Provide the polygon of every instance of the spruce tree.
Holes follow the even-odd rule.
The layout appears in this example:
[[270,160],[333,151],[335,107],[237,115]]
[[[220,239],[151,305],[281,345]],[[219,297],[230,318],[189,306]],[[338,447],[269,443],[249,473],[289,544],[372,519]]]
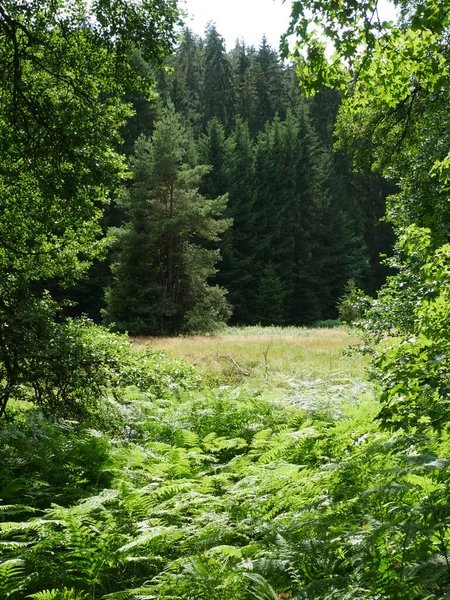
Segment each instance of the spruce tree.
[[[327,186],[330,191],[335,210],[342,210],[348,235],[353,240],[349,255],[344,251],[343,259],[348,262],[351,273],[350,279],[355,279],[358,286],[362,286],[365,291],[372,294],[385,282],[390,269],[381,263],[379,255],[390,254],[394,239],[391,225],[383,218],[386,210],[386,197],[396,191],[395,185],[386,181],[382,176],[364,165],[356,173],[353,167],[348,152],[343,149],[333,149],[335,141],[334,129],[342,95],[336,90],[325,88],[308,101],[311,120],[322,144],[327,150],[330,156],[326,174]],[[361,268],[363,260],[366,266]]]
[[233,74],[230,60],[226,52],[225,44],[223,39],[218,32],[214,24],[210,23],[206,29],[206,37],[204,53],[205,69],[204,74],[203,97],[204,117],[206,123],[216,116],[224,126],[228,128],[231,125],[234,114],[234,95]]
[[204,59],[201,40],[188,27],[183,30],[183,37],[177,52],[168,62],[169,66],[173,68],[173,73],[168,77],[167,88],[168,94],[174,105],[177,112],[181,114],[196,132],[200,132],[202,128],[203,118],[202,96],[204,73]]
[[255,313],[256,284],[257,280],[254,270],[256,251],[255,226],[256,217],[254,207],[256,192],[254,144],[251,139],[248,125],[239,118],[228,141],[228,150],[226,156],[226,168],[229,184],[229,200],[226,216],[233,218],[233,227],[225,232],[221,244],[222,261],[216,278],[219,284],[227,288],[229,292],[228,299],[233,309],[232,323],[245,324],[256,322]]
[[284,325],[286,322],[285,316],[284,301],[286,293],[284,285],[281,278],[277,274],[275,266],[270,262],[265,268],[259,283],[256,304],[256,319],[258,323],[265,326],[278,325]]
[[232,222],[221,218],[227,203],[226,195],[213,199],[204,198],[197,190],[210,167],[203,165],[194,166],[193,143],[172,105],[163,110],[151,138],[139,137],[131,162],[133,182],[120,200],[126,218],[125,224],[115,232],[118,237],[117,251],[113,266],[114,282],[107,294],[106,320],[120,330],[127,330],[130,334],[165,335],[181,332],[209,332],[228,318],[229,312],[223,289],[208,284],[208,279],[216,273],[215,264],[219,258],[219,251],[205,248],[204,241],[216,241]]
[[285,74],[277,52],[269,45],[266,36],[263,36],[259,49],[255,56],[254,65],[255,73],[256,87],[258,98],[258,112],[260,116],[260,131],[266,122],[274,118],[277,113],[283,120],[286,114],[286,95]]
[[208,164],[211,168],[202,180],[201,192],[210,198],[225,194],[228,190],[228,179],[225,166],[227,149],[226,148],[226,136],[224,128],[220,121],[215,117],[207,124],[205,134],[201,135],[198,144],[199,155],[200,161],[204,164]]

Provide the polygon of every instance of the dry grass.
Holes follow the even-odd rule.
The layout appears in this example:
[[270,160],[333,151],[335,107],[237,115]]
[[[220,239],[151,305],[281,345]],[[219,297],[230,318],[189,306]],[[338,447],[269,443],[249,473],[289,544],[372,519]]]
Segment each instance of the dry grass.
[[143,348],[149,345],[155,350],[163,350],[198,365],[220,383],[242,383],[246,381],[253,384],[258,384],[265,381],[276,387],[284,387],[294,380],[313,380],[318,379],[336,382],[343,381],[351,377],[364,378],[365,360],[358,354],[342,354],[345,348],[358,343],[358,337],[338,328],[330,329],[273,328],[249,327],[247,328],[228,328],[216,336],[196,336],[169,338],[134,338],[133,345],[137,348]]

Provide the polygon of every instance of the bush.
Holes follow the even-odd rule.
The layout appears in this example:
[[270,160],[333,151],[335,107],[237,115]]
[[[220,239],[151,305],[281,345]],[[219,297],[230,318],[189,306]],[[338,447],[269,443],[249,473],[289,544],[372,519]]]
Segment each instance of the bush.
[[2,319],[0,327],[0,378],[3,382],[0,392],[0,417],[5,416],[7,402],[11,399],[29,401],[39,406],[46,415],[55,414],[78,419],[83,419],[96,410],[102,397],[112,392],[116,396],[120,395],[123,387],[135,385],[140,389],[161,396],[181,387],[195,387],[201,378],[195,368],[187,365],[181,361],[164,359],[162,354],[154,354],[150,351],[139,353],[132,350],[128,339],[125,335],[112,333],[105,328],[96,325],[86,318],[55,321],[55,314],[59,306],[45,294],[39,299],[30,294],[21,302],[19,298],[12,317]]
[[344,293],[338,302],[338,310],[340,322],[350,326],[357,324],[361,320],[371,304],[372,299],[364,293],[361,289],[357,288],[355,280],[351,279],[346,284]]
[[340,320],[334,319],[329,319],[325,320],[321,320],[316,322],[311,326],[314,328],[337,328],[342,326],[342,322]]

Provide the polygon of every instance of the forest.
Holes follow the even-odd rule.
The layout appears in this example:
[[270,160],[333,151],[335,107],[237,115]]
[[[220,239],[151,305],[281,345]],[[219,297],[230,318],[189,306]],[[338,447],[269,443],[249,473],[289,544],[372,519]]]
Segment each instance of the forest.
[[450,2],[446,0],[395,0],[396,21],[384,21],[378,0],[295,0],[279,48],[272,48],[263,35],[257,49],[240,40],[229,52],[214,22],[199,37],[186,27],[178,0],[0,0],[0,600],[337,600],[442,599],[450,597],[450,229],[449,50]]
[[[278,51],[271,48],[263,36],[258,50],[240,41],[228,54],[215,24],[208,24],[204,40],[186,28],[173,55],[166,60],[167,69],[157,76],[158,99],[150,102],[136,95],[131,98],[135,113],[122,130],[124,140],[119,150],[128,157],[133,179],[120,197],[113,200],[103,227],[118,239],[106,262],[93,268],[76,298],[79,310],[98,322],[106,322],[133,335],[156,335],[209,332],[222,322],[238,325],[306,325],[337,318],[337,304],[350,280],[371,295],[382,286],[389,271],[379,257],[392,251],[393,237],[390,225],[382,223],[387,197],[396,187],[368,167],[355,174],[346,150],[333,152],[333,131],[340,100],[340,92],[325,88],[310,101],[303,96],[293,65],[282,61]],[[166,206],[164,188],[159,192],[160,185],[172,186],[170,206]],[[156,197],[149,203],[143,191]]]

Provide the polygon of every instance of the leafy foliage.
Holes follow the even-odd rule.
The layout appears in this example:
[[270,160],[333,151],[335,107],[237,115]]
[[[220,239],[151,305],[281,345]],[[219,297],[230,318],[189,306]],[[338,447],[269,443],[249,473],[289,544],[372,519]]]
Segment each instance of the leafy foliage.
[[361,322],[371,304],[371,298],[367,297],[364,292],[356,287],[356,282],[351,279],[347,283],[344,294],[340,299],[338,304],[339,318],[341,322],[347,325],[361,324]]
[[[357,165],[372,164],[398,183],[398,193],[389,198],[387,216],[394,225],[397,237],[396,254],[390,262],[397,272],[381,291],[369,312],[369,320],[365,327],[371,333],[377,378],[381,380],[384,405],[379,416],[385,427],[410,431],[442,431],[448,418],[448,350],[446,342],[449,300],[448,295],[448,162],[449,151],[448,126],[448,44],[449,6],[447,2],[410,2],[399,0],[396,5],[400,15],[396,23],[381,22],[377,2],[294,2],[290,31],[301,35],[294,54],[300,59],[299,69],[305,76],[304,84],[311,90],[324,83],[342,89],[346,96],[338,121],[339,147],[354,147],[352,153]],[[325,54],[325,41],[320,38],[321,33],[334,44],[335,54],[329,61]],[[380,343],[387,334],[394,338]]]
[[176,3],[151,4],[143,1],[128,3],[99,0],[90,3],[74,0],[16,2],[8,0],[0,5],[0,62],[2,75],[0,85],[0,210],[2,216],[0,226],[0,418],[10,397],[30,396],[48,410],[54,410],[64,404],[68,411],[79,412],[98,395],[106,377],[100,349],[82,337],[89,335],[74,323],[57,321],[59,309],[45,289],[59,283],[64,286],[72,284],[85,274],[93,260],[105,256],[108,243],[102,233],[101,220],[103,209],[125,177],[125,163],[115,149],[121,138],[119,131],[132,111],[122,97],[131,90],[150,90],[154,79],[135,68],[134,60],[138,44],[143,55],[156,66],[160,65],[174,42],[173,27],[177,19]]
[[132,88],[148,86],[149,79],[136,72],[131,61],[138,43],[149,60],[160,63],[173,42],[173,28],[177,15],[173,1],[152,7],[141,1],[131,5],[99,0],[88,5],[77,0],[56,2],[46,1],[21,3],[6,1],[0,9],[0,62],[3,69],[0,118],[2,149],[0,191],[2,209],[0,268],[3,276],[15,271],[32,280],[56,277],[75,280],[84,272],[92,259],[104,252],[104,241],[99,241],[101,208],[109,199],[109,193],[118,186],[124,171],[123,161],[114,150],[119,140],[118,130],[130,113],[129,107],[121,101],[121,96]]
[[[102,418],[100,400],[112,394],[118,398],[126,386],[135,386],[156,395],[165,395],[168,387],[195,385],[200,376],[175,362],[167,361],[159,354],[148,351],[138,354],[131,350],[129,341],[124,335],[114,334],[86,319],[70,319],[59,322],[54,320],[56,305],[48,296],[40,300],[24,298],[14,306],[14,317],[17,321],[17,326],[10,328],[11,321],[3,324],[2,333],[3,384],[1,390],[0,416],[5,416],[8,400],[18,400],[32,402],[40,407],[46,415],[57,414],[83,420],[97,411],[98,418]],[[16,347],[24,340],[28,342],[27,353],[23,357],[21,349]]]

